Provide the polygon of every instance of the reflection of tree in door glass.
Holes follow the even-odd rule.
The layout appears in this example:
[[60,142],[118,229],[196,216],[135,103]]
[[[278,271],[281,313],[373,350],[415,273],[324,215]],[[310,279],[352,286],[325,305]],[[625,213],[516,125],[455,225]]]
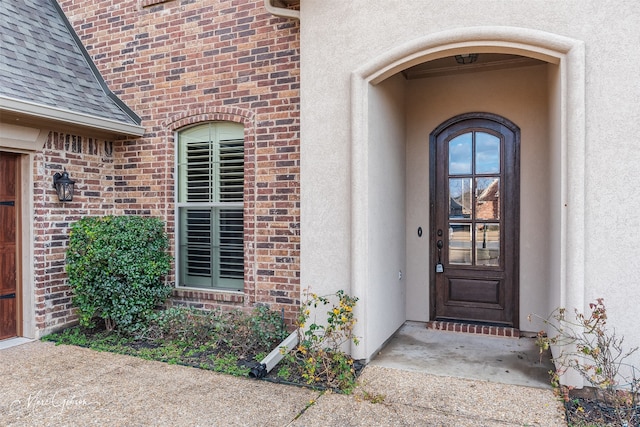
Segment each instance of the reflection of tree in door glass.
[[449,214],[450,219],[470,218],[472,213],[473,199],[472,182],[473,182],[471,178],[453,178],[449,180],[449,206],[450,204]]
[[499,224],[494,224],[487,223],[483,224],[476,224],[476,265],[483,266],[499,266],[500,248],[500,228]]

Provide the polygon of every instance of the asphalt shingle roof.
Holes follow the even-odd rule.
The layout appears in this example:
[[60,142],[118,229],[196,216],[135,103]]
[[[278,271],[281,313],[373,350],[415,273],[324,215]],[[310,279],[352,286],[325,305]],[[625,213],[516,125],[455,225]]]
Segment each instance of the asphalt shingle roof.
[[122,108],[117,103],[123,103],[103,89],[101,76],[92,68],[79,45],[76,37],[67,28],[66,21],[51,0],[0,0],[0,96],[11,98],[135,125],[139,124],[137,118],[126,106]]

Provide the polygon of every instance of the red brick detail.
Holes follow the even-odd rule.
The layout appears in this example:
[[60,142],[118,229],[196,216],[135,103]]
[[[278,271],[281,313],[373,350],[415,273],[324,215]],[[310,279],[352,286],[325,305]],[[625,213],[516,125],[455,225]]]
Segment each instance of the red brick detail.
[[228,121],[242,123],[248,128],[253,128],[254,113],[250,110],[233,107],[216,106],[206,108],[188,109],[170,117],[162,123],[162,127],[172,131],[174,131],[186,126],[211,121]]
[[[110,157],[90,159],[87,165],[95,176],[79,183],[88,200],[63,206],[66,216],[78,217],[89,214],[131,214],[156,216],[165,220],[175,254],[175,193],[174,172],[175,150],[174,132],[182,127],[213,120],[235,121],[245,125],[245,284],[242,299],[209,297],[216,292],[174,293],[174,304],[251,308],[260,302],[278,310],[284,309],[286,321],[293,323],[300,305],[300,176],[299,21],[272,16],[265,10],[263,0],[223,0],[216,2],[139,0],[58,0],[110,89],[140,117],[147,133],[139,139],[110,142]],[[73,180],[86,153],[61,152],[58,156],[54,147],[38,164],[38,168],[67,166]],[[50,230],[48,216],[57,217],[59,206],[44,206],[34,226],[39,232],[68,234],[65,228]],[[43,177],[42,186],[51,186],[50,177]],[[173,271],[167,281],[176,282]],[[42,188],[41,192],[49,195],[51,190]]]
[[243,294],[227,292],[207,291],[202,291],[190,289],[183,289],[177,288],[172,292],[172,297],[168,302],[168,306],[180,306],[206,310],[210,310],[218,308],[227,310],[243,308],[245,304],[245,297]]
[[173,296],[188,299],[194,299],[212,301],[220,301],[236,303],[242,303],[244,300],[244,295],[239,293],[231,292],[223,292],[203,291],[191,289],[173,289]]
[[[59,132],[50,132],[42,151],[34,155],[33,175],[34,189],[33,255],[34,267],[34,298],[35,326],[41,336],[78,321],[71,301],[72,293],[67,283],[67,274],[65,270],[66,253],[71,225],[83,216],[96,215],[106,215],[115,213],[115,200],[121,197],[114,186],[114,149],[120,143],[93,136]],[[76,181],[73,202],[60,202],[52,185],[52,178],[55,173],[66,169],[72,179]]]
[[482,335],[504,337],[514,337],[519,338],[520,334],[519,330],[514,328],[499,326],[481,325],[458,322],[440,321],[428,321],[426,327],[429,329],[443,331]]

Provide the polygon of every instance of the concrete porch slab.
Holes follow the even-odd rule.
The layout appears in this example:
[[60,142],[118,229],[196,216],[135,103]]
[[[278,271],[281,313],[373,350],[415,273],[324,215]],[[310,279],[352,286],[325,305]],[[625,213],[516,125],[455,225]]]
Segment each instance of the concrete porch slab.
[[535,345],[535,338],[513,338],[468,334],[427,329],[426,324],[419,322],[406,322],[372,360],[369,365],[421,372],[436,375],[470,379],[541,388],[550,388],[550,377],[548,372],[554,368],[547,353],[540,361],[539,350]]

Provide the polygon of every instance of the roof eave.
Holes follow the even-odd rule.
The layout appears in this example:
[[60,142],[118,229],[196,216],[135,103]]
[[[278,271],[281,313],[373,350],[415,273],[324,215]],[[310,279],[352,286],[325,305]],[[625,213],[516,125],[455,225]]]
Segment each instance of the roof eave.
[[66,123],[72,125],[96,129],[123,136],[133,136],[138,137],[143,136],[145,132],[145,128],[139,125],[114,120],[54,107],[8,97],[4,96],[0,96],[0,111],[6,111]]

